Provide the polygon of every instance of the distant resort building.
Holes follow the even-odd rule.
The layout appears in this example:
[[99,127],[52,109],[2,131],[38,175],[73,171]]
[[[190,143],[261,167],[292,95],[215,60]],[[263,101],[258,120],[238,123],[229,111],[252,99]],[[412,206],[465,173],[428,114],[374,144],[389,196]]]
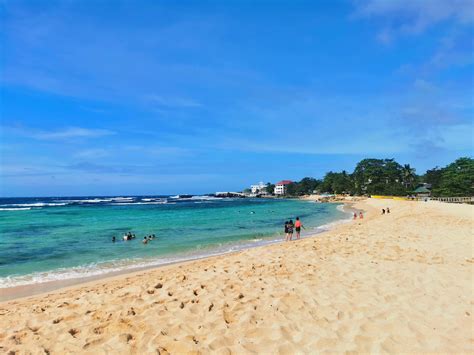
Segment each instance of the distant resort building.
[[264,184],[263,182],[259,182],[259,183],[255,185],[251,185],[251,193],[254,194],[265,194],[267,193],[266,189],[267,189],[268,184]]
[[283,180],[275,184],[274,193],[276,195],[285,195],[287,191],[287,186],[292,183],[294,183],[290,180]]
[[425,183],[414,190],[413,193],[416,197],[423,198],[430,197],[431,195],[431,185]]

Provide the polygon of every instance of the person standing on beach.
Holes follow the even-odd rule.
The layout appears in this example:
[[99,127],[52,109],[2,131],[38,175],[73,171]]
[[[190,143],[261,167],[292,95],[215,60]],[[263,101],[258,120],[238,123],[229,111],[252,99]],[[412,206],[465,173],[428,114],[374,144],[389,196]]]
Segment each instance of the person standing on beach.
[[363,214],[361,210],[359,213],[359,218],[362,219],[363,219]]
[[284,227],[285,237],[285,241],[288,241],[289,240],[288,227],[289,221],[285,221]]
[[293,231],[294,225],[292,220],[290,218],[290,220],[287,226],[288,230],[289,241],[291,241],[293,236]]
[[304,228],[304,226],[303,226],[301,221],[300,221],[299,217],[296,217],[295,227],[296,233],[296,239],[300,239],[300,236],[301,228]]

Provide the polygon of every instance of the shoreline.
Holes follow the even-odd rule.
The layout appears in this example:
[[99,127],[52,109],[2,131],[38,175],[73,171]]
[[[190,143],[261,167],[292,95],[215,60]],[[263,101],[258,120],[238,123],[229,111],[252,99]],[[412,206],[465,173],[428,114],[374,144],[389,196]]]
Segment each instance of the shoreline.
[[[126,275],[140,273],[144,271],[164,268],[217,257],[227,255],[232,255],[250,249],[259,248],[263,248],[270,245],[285,243],[284,236],[280,239],[266,239],[261,243],[250,245],[246,243],[241,246],[237,245],[232,245],[231,250],[222,251],[212,250],[208,253],[203,255],[196,255],[174,261],[164,262],[160,264],[153,264],[152,260],[149,261],[150,265],[139,266],[137,263],[131,263],[129,267],[124,266],[122,270],[114,270],[94,275],[79,277],[74,277],[56,280],[17,285],[9,287],[0,288],[0,304],[10,301],[28,298],[79,286],[114,278]],[[321,235],[330,231],[338,226],[352,221],[352,217],[338,219],[320,226],[314,227],[310,232],[301,234],[301,239],[320,237]],[[350,215],[355,211],[361,210],[354,208],[354,202],[350,201],[347,202],[335,201],[329,203],[334,203],[342,206],[343,213]],[[262,238],[272,238],[269,235]],[[250,240],[245,242],[251,242]]]

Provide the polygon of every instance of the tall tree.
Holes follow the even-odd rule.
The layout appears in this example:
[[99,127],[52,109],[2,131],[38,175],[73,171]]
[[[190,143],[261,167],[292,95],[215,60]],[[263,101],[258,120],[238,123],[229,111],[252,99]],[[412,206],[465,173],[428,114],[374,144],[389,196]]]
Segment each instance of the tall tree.
[[415,184],[416,178],[415,169],[411,168],[410,164],[404,164],[402,169],[402,173],[403,183],[406,191],[407,190],[408,191],[413,189]]
[[470,158],[464,157],[458,159],[446,167],[442,171],[439,187],[433,190],[435,195],[444,196],[474,196],[474,160]]
[[431,185],[432,189],[432,191],[439,189],[442,176],[444,170],[438,167],[434,168],[426,171],[425,175],[423,176],[422,181]]
[[267,194],[273,195],[274,193],[274,191],[275,185],[270,183],[269,181],[267,184],[266,190]]
[[352,175],[354,180],[354,186],[356,194],[373,194],[396,195],[401,195],[405,194],[402,181],[402,166],[393,159],[364,159],[358,163]]

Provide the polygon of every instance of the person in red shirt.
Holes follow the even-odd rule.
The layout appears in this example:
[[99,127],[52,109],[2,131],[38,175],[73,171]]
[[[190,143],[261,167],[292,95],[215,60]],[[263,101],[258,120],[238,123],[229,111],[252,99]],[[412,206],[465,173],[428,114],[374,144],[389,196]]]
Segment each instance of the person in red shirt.
[[304,228],[299,218],[300,217],[296,217],[295,226],[296,235],[296,239],[300,239],[300,234],[302,226]]

